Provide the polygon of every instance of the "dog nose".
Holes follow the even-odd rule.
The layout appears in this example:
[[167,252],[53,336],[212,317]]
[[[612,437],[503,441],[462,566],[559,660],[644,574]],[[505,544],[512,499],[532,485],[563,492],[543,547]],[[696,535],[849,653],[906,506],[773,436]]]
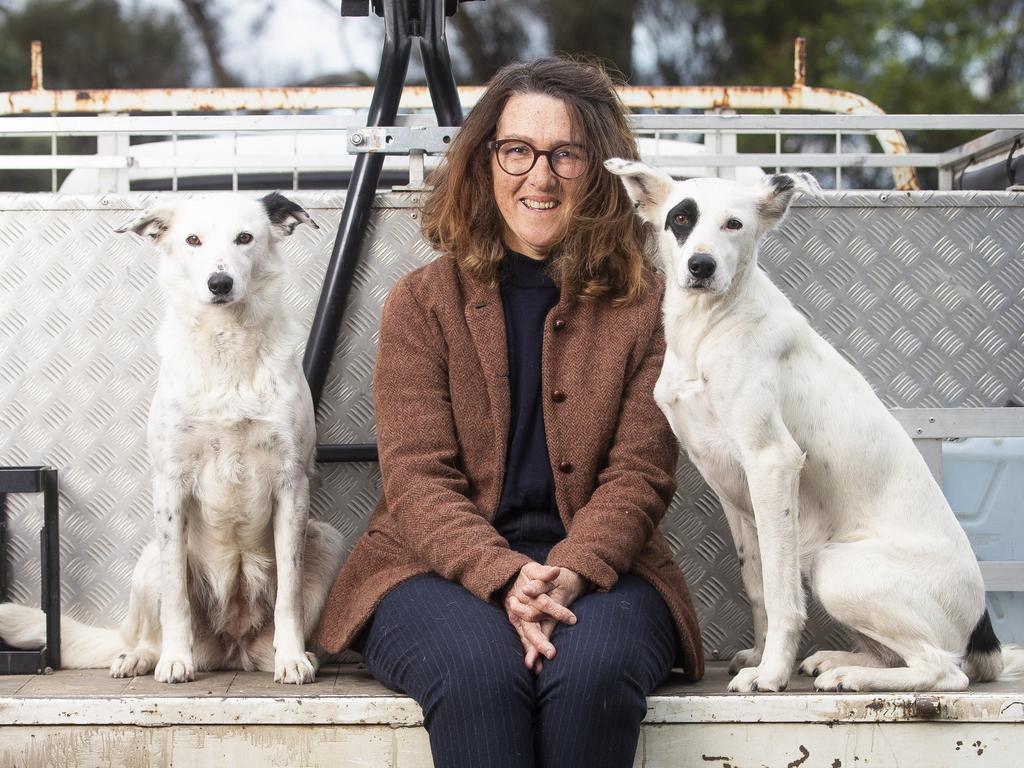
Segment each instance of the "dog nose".
[[687,264],[690,274],[697,278],[703,279],[711,276],[715,272],[716,264],[714,258],[706,254],[696,254],[690,257]]
[[208,280],[208,287],[211,293],[218,296],[223,296],[231,291],[233,284],[233,279],[229,276],[223,273],[219,273],[210,276]]

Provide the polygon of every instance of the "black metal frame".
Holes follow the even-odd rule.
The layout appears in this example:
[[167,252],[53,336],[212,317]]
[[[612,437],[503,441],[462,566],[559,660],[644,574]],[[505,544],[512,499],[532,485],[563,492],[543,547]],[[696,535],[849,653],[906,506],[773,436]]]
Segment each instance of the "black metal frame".
[[0,565],[0,601],[7,601],[7,538],[6,495],[12,493],[42,493],[44,502],[43,524],[40,533],[41,605],[46,617],[46,645],[40,650],[19,650],[0,643],[0,674],[34,674],[59,669],[61,665],[60,646],[60,568],[58,472],[54,467],[0,467],[0,550],[3,554],[3,561]]
[[[445,16],[453,13],[457,5],[450,0],[373,0],[373,9],[384,18],[385,31],[381,63],[370,106],[367,127],[393,126],[406,78],[413,37],[418,37],[428,88],[439,126],[458,126],[462,125],[462,110],[454,78],[445,35]],[[365,153],[356,158],[337,235],[325,275],[303,360],[303,369],[311,391],[315,408],[319,404],[328,370],[343,320],[350,289],[360,256],[360,251],[384,158],[381,154]],[[374,444],[323,444],[317,446],[317,459],[323,462],[352,461],[374,461],[378,457]],[[345,0],[342,5],[342,15],[367,15],[370,3],[366,0]]]

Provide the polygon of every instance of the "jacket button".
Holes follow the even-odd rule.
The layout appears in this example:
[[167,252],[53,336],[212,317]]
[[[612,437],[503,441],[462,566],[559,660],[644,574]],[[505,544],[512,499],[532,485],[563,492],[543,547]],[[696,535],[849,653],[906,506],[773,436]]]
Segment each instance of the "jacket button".
[[559,470],[563,473],[568,474],[573,473],[574,467],[572,463],[568,461],[561,461],[558,466]]
[[559,318],[554,320],[553,324],[553,328],[555,331],[559,331],[563,330],[566,326],[566,320]]
[[555,389],[551,394],[551,397],[554,402],[559,403],[564,402],[567,396],[565,392],[559,389]]

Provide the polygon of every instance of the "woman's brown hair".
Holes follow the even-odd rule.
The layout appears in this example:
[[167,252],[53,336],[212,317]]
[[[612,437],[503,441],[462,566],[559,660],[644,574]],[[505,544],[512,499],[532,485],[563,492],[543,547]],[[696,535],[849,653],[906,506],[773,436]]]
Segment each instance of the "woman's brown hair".
[[457,260],[466,271],[487,282],[496,282],[505,252],[503,221],[493,195],[490,156],[485,143],[495,138],[496,125],[511,95],[537,93],[562,100],[569,114],[575,141],[585,146],[590,163],[579,186],[580,192],[567,216],[569,225],[560,242],[552,249],[549,273],[564,292],[577,297],[606,298],[625,305],[640,297],[646,288],[645,269],[650,263],[649,230],[644,228],[619,180],[603,168],[603,160],[613,157],[639,159],[625,109],[608,74],[599,66],[555,56],[507,65],[492,77],[482,97],[471,111],[442,163],[429,178],[434,188],[423,206],[422,232],[427,240],[439,251]]

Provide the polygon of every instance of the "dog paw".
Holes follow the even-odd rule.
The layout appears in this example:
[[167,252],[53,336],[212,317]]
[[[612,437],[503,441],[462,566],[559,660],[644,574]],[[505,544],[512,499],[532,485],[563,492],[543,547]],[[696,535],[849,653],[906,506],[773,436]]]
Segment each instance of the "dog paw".
[[762,665],[741,669],[729,684],[728,690],[734,692],[777,692],[785,690],[788,683],[789,676],[788,672],[773,672]]
[[804,659],[799,666],[799,673],[806,676],[816,677],[825,672],[839,666],[843,663],[843,658],[850,655],[834,651],[819,651]]
[[819,674],[814,681],[814,687],[816,691],[852,692],[861,690],[861,685],[854,670],[849,667],[837,667]]
[[174,683],[189,682],[195,680],[195,671],[192,659],[181,656],[162,655],[157,664],[154,675],[157,682],[168,683]]
[[275,660],[275,667],[274,680],[279,683],[300,685],[313,682],[316,676],[317,664],[315,654],[306,653],[296,657]]
[[320,660],[318,656],[314,652],[308,651],[305,654],[307,658],[310,662],[313,667],[314,671],[314,675],[319,672],[320,664]]
[[148,673],[153,669],[154,661],[152,655],[143,651],[128,650],[119,654],[113,661],[110,668],[110,677],[119,678],[142,676]]
[[732,658],[729,668],[729,673],[735,675],[742,669],[746,667],[754,667],[760,664],[762,656],[762,651],[752,648],[739,651]]

